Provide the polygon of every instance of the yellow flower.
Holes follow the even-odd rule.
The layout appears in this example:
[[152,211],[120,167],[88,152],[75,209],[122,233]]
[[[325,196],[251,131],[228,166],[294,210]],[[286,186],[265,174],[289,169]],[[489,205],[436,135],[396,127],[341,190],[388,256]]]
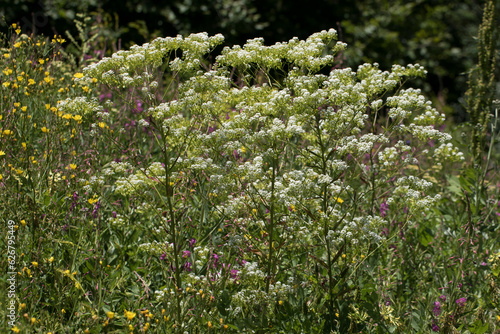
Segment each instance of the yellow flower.
[[73,118],[75,121],[81,121],[82,120],[82,116],[78,115],[74,115]]
[[12,28],[16,29],[17,28],[17,24],[15,23],[13,23],[12,26]]
[[39,59],[39,63],[43,65],[45,61],[43,60],[45,59]]
[[0,182],[3,178],[3,175],[1,173],[0,176]]
[[21,106],[21,110],[24,112],[26,112],[27,108],[28,107],[24,106],[22,108]]
[[31,324],[34,325],[36,321],[36,320],[33,316],[30,320]]
[[83,77],[83,73],[75,73],[74,76],[76,78],[82,78]]
[[2,56],[4,56],[4,58],[10,58],[10,54],[6,53]]
[[136,313],[125,310],[125,315],[129,321],[133,319],[136,315]]
[[241,150],[242,153],[246,153],[246,148],[242,146],[240,150]]
[[98,124],[100,128],[103,128],[107,125],[103,122],[99,122]]
[[17,80],[20,82],[21,82],[25,79],[21,76],[17,76]]
[[14,46],[15,48],[19,48],[21,46],[21,42],[18,42],[14,44]]
[[48,261],[50,263],[52,263],[54,261],[54,257],[53,256],[49,258]]
[[26,146],[27,147],[25,142],[23,142],[22,145],[23,149],[26,150]]
[[49,131],[49,129],[45,127],[44,126],[41,130],[43,131],[41,132],[48,133]]
[[35,268],[38,267],[38,262],[34,261],[33,263],[32,261],[32,264]]
[[336,197],[334,198],[338,203],[342,204],[344,201],[340,198]]
[[0,156],[6,155],[5,154],[5,152],[1,150],[0,151]]
[[21,103],[17,102],[15,103],[14,104],[14,105],[16,108],[20,106],[20,104]]
[[7,88],[8,87],[10,86],[10,82],[4,82],[2,85]]
[[61,313],[65,314],[67,312],[63,309],[62,308]]
[[109,311],[108,313],[107,311],[107,315],[109,319],[113,319],[114,317],[114,312]]
[[20,331],[18,327],[16,326],[12,327],[11,330],[15,333],[19,333]]
[[29,79],[28,81],[28,85],[32,85],[36,84],[36,81],[32,79]]
[[19,28],[15,30],[15,31],[18,36],[21,32],[21,29]]
[[73,170],[75,170],[77,166],[76,164],[70,164],[69,167]]
[[59,93],[63,93],[65,91],[64,88],[60,88],[58,91]]
[[212,328],[212,324],[211,321],[208,321],[208,327],[211,328]]
[[51,81],[51,78],[49,77],[45,77],[44,80],[47,84],[48,83]]
[[45,108],[48,110],[49,110],[51,106],[49,105],[51,104],[45,104]]
[[277,303],[279,303],[279,305],[283,305],[283,301],[281,300]]

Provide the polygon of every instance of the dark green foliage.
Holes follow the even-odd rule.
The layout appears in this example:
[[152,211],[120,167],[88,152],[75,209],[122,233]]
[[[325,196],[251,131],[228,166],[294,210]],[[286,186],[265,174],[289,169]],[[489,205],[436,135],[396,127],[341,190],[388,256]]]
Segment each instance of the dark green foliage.
[[495,90],[495,72],[497,56],[496,39],[498,31],[496,17],[495,0],[489,0],[485,6],[482,23],[479,30],[478,39],[478,63],[474,69],[469,73],[469,88],[466,94],[467,100],[467,111],[470,115],[471,126],[473,126],[471,135],[473,155],[476,163],[481,164],[482,154],[485,147],[486,137],[490,120],[491,111]]

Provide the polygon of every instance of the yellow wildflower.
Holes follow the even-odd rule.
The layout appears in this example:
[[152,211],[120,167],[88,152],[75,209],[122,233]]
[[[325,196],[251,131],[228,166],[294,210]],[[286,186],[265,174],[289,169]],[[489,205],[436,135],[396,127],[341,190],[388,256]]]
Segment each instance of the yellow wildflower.
[[82,78],[83,77],[83,73],[75,73],[74,76],[76,78]]
[[109,319],[113,319],[114,317],[114,312],[109,311],[108,313],[107,311],[107,315]]
[[48,133],[50,130],[48,128],[44,127],[43,126],[41,130],[43,131],[41,132]]
[[6,155],[5,154],[5,152],[1,150],[0,151],[0,156]]
[[136,313],[129,311],[125,310],[125,315],[129,321],[133,319],[136,315]]

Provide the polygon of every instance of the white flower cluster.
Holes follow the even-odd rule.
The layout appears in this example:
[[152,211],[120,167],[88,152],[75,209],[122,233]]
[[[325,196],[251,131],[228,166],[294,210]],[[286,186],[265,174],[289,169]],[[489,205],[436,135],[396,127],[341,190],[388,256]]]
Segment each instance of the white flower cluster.
[[97,63],[90,65],[82,70],[86,78],[96,78],[99,82],[114,86],[139,85],[148,80],[148,75],[136,75],[146,68],[156,68],[160,66],[165,58],[168,58],[169,54],[177,50],[182,50],[182,59],[176,57],[170,64],[170,68],[175,71],[179,71],[192,70],[200,67],[201,64],[200,59],[215,47],[223,42],[223,36],[219,34],[210,38],[207,33],[191,34],[185,38],[179,35],[176,37],[157,38],[150,43],[146,43],[141,46],[136,45],[131,47],[130,50],[122,50],[117,52],[111,57],[106,57]]
[[[324,31],[311,35],[305,42],[295,37],[287,43],[277,43],[272,46],[264,46],[264,40],[261,38],[256,38],[248,41],[243,47],[235,46],[233,48],[225,47],[221,55],[217,57],[217,63],[228,66],[236,67],[241,66],[247,68],[252,64],[269,68],[278,68],[282,66],[284,61],[314,72],[325,66],[330,64],[334,61],[334,57],[330,54],[324,55],[324,51],[331,42],[337,38],[336,32],[333,28],[328,31]],[[341,42],[337,42],[333,49],[333,54],[345,48],[346,44]]]
[[138,250],[142,252],[145,252],[152,255],[160,256],[164,253],[172,252],[173,250],[173,244],[166,242],[162,242],[154,241],[151,243],[147,243],[141,244],[138,246]]
[[90,114],[94,114],[102,110],[102,108],[98,102],[96,98],[89,99],[83,95],[82,97],[70,98],[58,102],[57,106],[60,111],[65,112],[71,114],[85,116]]

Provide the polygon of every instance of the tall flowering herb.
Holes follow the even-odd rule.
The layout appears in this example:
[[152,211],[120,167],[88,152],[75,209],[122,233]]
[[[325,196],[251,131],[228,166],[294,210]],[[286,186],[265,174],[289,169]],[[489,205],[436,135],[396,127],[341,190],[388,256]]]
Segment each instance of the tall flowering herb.
[[[355,71],[349,68],[332,70],[328,75],[319,71],[332,66],[337,52],[345,48],[345,44],[336,41],[336,32],[332,29],[314,34],[304,41],[296,39],[266,47],[262,39],[249,40],[244,46],[225,47],[213,64],[206,60],[212,49],[223,42],[223,37],[197,34],[186,37],[162,38],[114,55],[84,69],[82,83],[97,77],[98,82],[118,91],[128,87],[137,92],[132,104],[140,103],[145,112],[139,122],[153,130],[159,155],[148,165],[113,161],[102,170],[113,184],[115,196],[143,200],[138,212],[154,223],[155,239],[140,248],[169,264],[164,269],[171,272],[163,290],[158,292],[159,300],[166,304],[166,295],[175,295],[175,306],[169,303],[178,330],[197,325],[185,315],[200,308],[193,298],[186,298],[182,292],[193,287],[208,294],[225,300],[223,308],[209,307],[203,314],[222,312],[235,323],[243,323],[245,318],[253,317],[255,329],[269,328],[279,307],[292,296],[326,295],[325,300],[308,301],[309,308],[321,310],[326,327],[332,328],[342,321],[334,313],[350,294],[349,280],[374,248],[383,246],[382,229],[394,220],[411,227],[411,220],[430,209],[440,196],[432,194],[432,183],[423,179],[422,158],[438,164],[462,160],[462,154],[450,143],[451,136],[437,129],[444,119],[416,89],[401,87],[406,78],[425,76],[426,71],[418,65],[394,66],[391,71],[381,71],[376,64],[364,64]],[[169,84],[158,89],[160,80]]]

